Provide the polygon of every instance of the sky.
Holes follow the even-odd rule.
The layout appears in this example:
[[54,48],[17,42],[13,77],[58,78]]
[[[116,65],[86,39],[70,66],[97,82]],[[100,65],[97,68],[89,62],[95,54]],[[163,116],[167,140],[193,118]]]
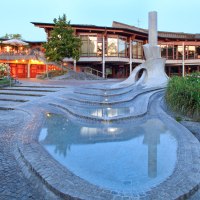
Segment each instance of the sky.
[[90,24],[100,26],[112,26],[112,22],[116,21],[135,26],[139,26],[141,28],[148,28],[148,12],[153,11],[158,11],[158,30],[161,31],[180,32],[193,33],[200,33],[200,0],[125,0],[53,0],[7,0],[1,1],[0,8],[1,8],[0,15],[0,38],[6,34],[21,34],[24,40],[33,41],[46,41],[46,35],[44,30],[34,26],[34,25],[29,22],[37,22],[52,23],[53,19],[66,14],[68,20],[70,20],[72,24]]

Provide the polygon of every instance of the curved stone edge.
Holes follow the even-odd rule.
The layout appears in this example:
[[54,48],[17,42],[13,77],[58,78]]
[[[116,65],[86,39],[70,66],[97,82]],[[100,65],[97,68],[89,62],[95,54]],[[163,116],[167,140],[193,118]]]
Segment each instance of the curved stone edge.
[[[41,125],[41,123],[33,123],[44,120],[44,114],[35,114],[31,113],[33,117],[31,121],[29,121],[32,125],[25,128],[21,134],[21,140],[18,141],[17,146],[17,150],[23,161],[30,170],[37,175],[42,182],[53,192],[63,199],[95,199],[113,199],[117,198],[122,199],[127,197],[123,195],[114,193],[111,191],[105,190],[90,184],[70,172],[51,157],[37,141],[38,136]],[[171,118],[160,108],[153,106],[153,110],[155,109],[158,114],[158,117],[168,123],[170,127],[179,132],[174,135],[179,140],[178,159],[178,163],[172,175],[166,180],[146,193],[136,197],[130,197],[133,199],[156,199],[159,195],[159,199],[183,199],[192,195],[199,187],[200,174],[200,163],[199,159],[200,151],[198,141],[192,137],[190,132]],[[58,112],[56,108],[54,112]],[[150,115],[152,115],[151,110],[150,111]],[[186,151],[183,151],[184,147]]]
[[[63,105],[52,103],[48,104],[55,107],[56,107],[65,111],[69,114],[75,117],[88,120],[95,121],[104,122],[108,122],[112,123],[113,122],[117,122],[127,120],[139,118],[143,117],[147,114],[150,100],[154,94],[160,92],[158,91],[153,91],[155,92],[150,92],[149,96],[144,100],[146,100],[145,104],[143,104],[144,107],[141,113],[136,114],[138,115],[133,115],[121,116],[120,118],[120,116],[109,118],[99,118],[94,116],[88,115],[84,115],[76,112],[71,109],[68,108]],[[143,92],[141,95],[144,94]],[[137,96],[139,96],[138,94]]]
[[[129,102],[133,100],[140,95],[155,91],[162,90],[164,90],[164,88],[152,88],[154,89],[143,90],[145,91],[136,92],[135,91],[134,96],[131,97],[124,100],[116,101],[117,100],[113,101],[104,102],[100,101],[99,102],[97,101],[92,101],[85,99],[69,98],[69,100],[74,101],[81,103],[83,103],[93,105],[115,105]],[[107,97],[106,95],[105,97]]]
[[[150,111],[151,116],[152,109],[156,116],[167,124],[167,126],[170,130],[174,130],[173,134],[176,138],[178,142],[178,147],[177,156],[178,160],[173,174],[165,181],[157,187],[154,191],[155,193],[159,193],[161,198],[160,199],[186,199],[195,193],[200,187],[200,143],[193,135],[190,131],[180,124],[178,123],[163,110],[162,105],[162,95],[159,99],[160,94],[159,93],[155,95],[155,102]],[[169,194],[166,194],[167,189],[174,187],[176,189],[170,191],[170,197],[166,198]],[[181,168],[181,173],[179,172]]]
[[[97,186],[91,184],[75,175],[61,165],[49,155],[43,147],[39,144],[38,139],[39,134],[42,124],[44,120],[44,115],[47,111],[43,110],[43,113],[39,113],[35,111],[29,114],[32,115],[32,119],[22,131],[20,136],[16,145],[15,153],[16,159],[20,162],[20,166],[26,167],[30,171],[39,178],[39,179],[49,190],[55,194],[60,198],[65,199],[84,199],[93,200],[98,193],[97,199],[112,199],[113,195],[111,190],[102,189]],[[66,113],[61,112],[57,110],[47,109],[57,113],[65,115]],[[28,124],[32,124],[30,127]]]

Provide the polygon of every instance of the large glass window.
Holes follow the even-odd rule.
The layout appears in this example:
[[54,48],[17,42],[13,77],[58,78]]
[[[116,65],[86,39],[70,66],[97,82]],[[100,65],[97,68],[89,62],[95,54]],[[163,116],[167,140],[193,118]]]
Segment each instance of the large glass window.
[[174,52],[173,47],[175,46],[172,45],[168,45],[168,57],[166,58],[171,59],[173,59],[175,57],[173,56]]
[[143,43],[142,42],[138,42],[138,59],[142,59],[143,57]]
[[176,59],[182,59],[183,57],[183,46],[177,46],[176,57]]
[[97,39],[97,56],[102,56],[102,52],[103,48],[102,50],[103,47],[103,43],[102,45],[103,40],[102,37],[99,36]]
[[119,57],[125,57],[126,55],[126,48],[127,50],[126,43],[126,39],[124,38],[119,38],[118,42],[119,48],[118,46]]
[[138,41],[133,41],[132,44],[132,57],[136,59],[142,59],[143,57],[143,45],[142,47],[143,43]]
[[195,57],[195,46],[188,46],[188,50],[187,55],[188,55],[188,59],[194,59]]
[[161,49],[161,57],[166,58],[167,56],[167,45],[160,45]]
[[199,59],[200,59],[200,46],[196,46],[196,57],[194,58]]
[[81,36],[82,45],[81,48],[81,55],[83,56],[87,56],[88,52],[88,36]]
[[97,36],[93,35],[81,35],[80,37],[82,42],[81,51],[81,56],[96,56],[97,54]]
[[107,55],[110,56],[118,56],[118,38],[108,38],[107,41]]
[[89,50],[89,56],[96,56],[97,52],[97,37],[95,36],[89,36],[88,38],[88,42],[89,46],[88,44]]

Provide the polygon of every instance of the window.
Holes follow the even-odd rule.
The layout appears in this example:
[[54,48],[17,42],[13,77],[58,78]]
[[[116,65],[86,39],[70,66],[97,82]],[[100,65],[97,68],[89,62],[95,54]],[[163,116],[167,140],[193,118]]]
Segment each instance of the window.
[[81,51],[81,56],[96,56],[97,54],[97,36],[95,35],[81,35],[80,37],[82,42]]
[[118,39],[116,38],[108,38],[107,41],[107,55],[110,56],[118,56]]

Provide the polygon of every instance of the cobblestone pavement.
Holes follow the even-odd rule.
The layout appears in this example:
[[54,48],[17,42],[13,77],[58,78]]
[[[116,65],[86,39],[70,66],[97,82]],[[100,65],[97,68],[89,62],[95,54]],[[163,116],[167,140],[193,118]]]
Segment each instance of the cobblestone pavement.
[[[1,126],[0,133],[0,199],[3,200],[8,200],[17,199],[21,200],[34,199],[44,199],[45,195],[43,192],[35,188],[34,184],[29,181],[24,175],[21,170],[17,162],[13,153],[13,143],[15,142],[14,137],[15,139],[15,129],[19,124],[23,123],[23,113],[18,111],[0,111],[0,122]],[[4,123],[4,125],[2,128],[2,123]]]

